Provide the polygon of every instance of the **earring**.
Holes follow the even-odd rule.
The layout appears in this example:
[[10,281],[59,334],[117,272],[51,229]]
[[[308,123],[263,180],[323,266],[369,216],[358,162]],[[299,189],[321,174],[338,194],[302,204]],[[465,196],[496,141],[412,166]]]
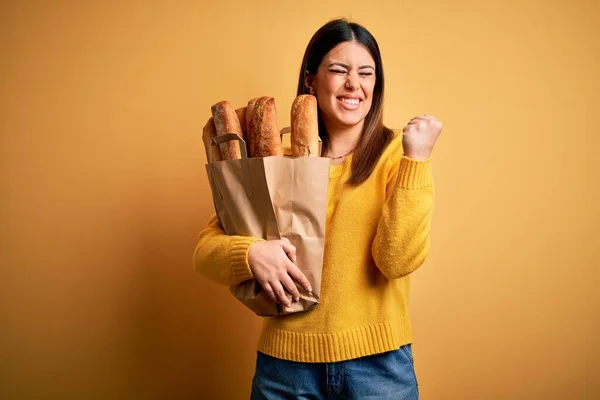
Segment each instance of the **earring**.
[[309,93],[312,95],[316,94],[315,93],[314,89],[311,85],[309,88]]

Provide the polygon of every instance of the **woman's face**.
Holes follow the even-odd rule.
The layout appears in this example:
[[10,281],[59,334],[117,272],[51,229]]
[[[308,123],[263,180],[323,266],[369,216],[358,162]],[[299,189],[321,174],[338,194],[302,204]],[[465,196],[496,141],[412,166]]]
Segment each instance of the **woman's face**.
[[365,46],[353,41],[341,43],[332,49],[323,59],[315,76],[307,75],[307,86],[312,87],[316,96],[327,129],[338,128],[347,128],[363,122],[371,107],[373,90],[375,85],[375,63]]

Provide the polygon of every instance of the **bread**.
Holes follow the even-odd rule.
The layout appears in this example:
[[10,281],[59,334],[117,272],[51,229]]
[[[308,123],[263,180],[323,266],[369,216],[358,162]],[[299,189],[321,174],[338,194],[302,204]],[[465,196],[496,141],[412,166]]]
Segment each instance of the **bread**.
[[[221,101],[211,107],[211,110],[217,134],[219,136],[229,133],[234,133],[243,139],[243,134],[241,126],[236,113],[230,104],[226,101]],[[226,160],[241,159],[241,154],[238,141],[230,141],[220,144],[221,159]]]
[[[279,156],[283,155],[281,140],[278,124],[275,103],[274,99],[270,97],[261,97],[253,104],[252,115],[248,129],[250,157],[260,157]],[[247,109],[247,117],[250,108]]]
[[246,125],[246,113],[247,107],[243,107],[235,110],[237,116],[241,126],[244,141],[246,142],[247,152],[248,154],[248,137]]
[[212,161],[221,161],[221,156],[219,146],[212,146],[211,144],[212,138],[217,136],[216,130],[214,122],[213,117],[210,117],[207,122],[203,129],[203,140],[205,147],[207,162],[211,161],[211,158],[209,156],[210,152],[212,152]]
[[244,140],[246,140],[247,133],[246,124],[246,111],[247,107],[243,107],[235,110],[237,116],[240,123],[241,128],[243,135]]
[[246,113],[247,123],[248,147],[249,157],[259,157],[258,144],[259,139],[260,135],[260,121],[262,117],[258,113],[258,106],[266,101],[269,97],[261,97],[259,98],[251,99],[248,104]]
[[300,95],[295,98],[291,108],[291,138],[290,138],[293,157],[305,157],[309,156],[320,157],[319,150],[318,119],[316,96],[310,95]]
[[246,128],[247,144],[248,156],[251,157],[251,154],[257,153],[252,149],[254,143],[251,143],[250,133],[252,130],[252,117],[253,119],[255,105],[259,98],[252,98],[248,103],[246,109]]

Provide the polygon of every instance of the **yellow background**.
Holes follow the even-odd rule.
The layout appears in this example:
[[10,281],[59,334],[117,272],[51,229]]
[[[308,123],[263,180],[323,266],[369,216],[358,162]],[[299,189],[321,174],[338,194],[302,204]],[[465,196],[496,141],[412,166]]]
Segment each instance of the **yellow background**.
[[260,322],[224,289],[205,280],[191,267],[196,236],[213,211],[200,132],[213,104],[226,98],[237,108],[253,96],[275,96],[281,125],[287,126],[303,51],[313,33],[330,18],[344,16],[366,25],[380,42],[386,76],[385,123],[399,129],[413,116],[428,112],[440,118],[446,126],[433,154],[437,201],[430,258],[414,275],[411,308],[414,325],[416,366],[422,399],[591,399],[600,396],[599,294],[600,234],[600,170],[594,159],[600,150],[600,4],[596,1],[302,1],[119,2],[7,1],[0,6],[0,78],[1,180],[0,399],[248,399]]

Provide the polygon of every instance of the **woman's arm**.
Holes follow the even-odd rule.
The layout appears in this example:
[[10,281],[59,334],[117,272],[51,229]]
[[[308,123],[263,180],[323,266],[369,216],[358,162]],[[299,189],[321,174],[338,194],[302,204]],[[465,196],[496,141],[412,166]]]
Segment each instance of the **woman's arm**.
[[393,149],[402,156],[398,162],[397,157],[392,157],[388,175],[392,177],[387,182],[386,198],[372,247],[372,253],[376,264],[383,274],[390,279],[403,277],[415,271],[425,260],[429,252],[431,223],[434,206],[434,192],[431,162],[431,155],[435,144],[443,128],[442,124],[435,116],[424,115],[411,119],[402,132],[401,149]]
[[377,232],[372,245],[372,254],[377,266],[384,275],[390,279],[400,278],[414,272],[425,260],[429,252],[431,223],[434,206],[434,191],[430,157],[422,161],[413,160],[403,155],[398,165],[392,173],[392,179],[388,185],[387,196],[378,225]]
[[197,245],[194,252],[194,263],[196,270],[214,282],[225,285],[234,285],[254,277],[248,262],[248,252],[250,247],[254,242],[264,240],[259,238],[240,236],[232,236],[225,234],[220,225],[217,216],[213,215],[208,222],[206,227],[200,232]]
[[[298,301],[300,294],[293,279],[300,283],[308,292],[312,291],[310,283],[300,269],[295,265],[296,257],[296,248],[286,239],[267,241],[261,238],[227,235],[220,226],[217,216],[213,215],[206,227],[200,234],[194,254],[195,268],[202,274],[214,282],[229,286],[234,286],[246,280],[256,278],[272,300],[290,306],[290,301],[287,297],[284,288],[291,294],[294,300]],[[260,243],[253,246],[256,242]]]

